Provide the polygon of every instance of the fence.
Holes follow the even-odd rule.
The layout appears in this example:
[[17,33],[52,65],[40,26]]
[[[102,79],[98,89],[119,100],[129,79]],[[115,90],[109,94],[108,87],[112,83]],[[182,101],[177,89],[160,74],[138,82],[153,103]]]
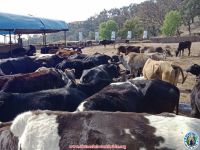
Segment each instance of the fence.
[[172,37],[158,38],[150,38],[150,41],[154,43],[178,43],[182,41],[187,41],[196,42],[200,42],[200,36],[186,36],[182,37]]

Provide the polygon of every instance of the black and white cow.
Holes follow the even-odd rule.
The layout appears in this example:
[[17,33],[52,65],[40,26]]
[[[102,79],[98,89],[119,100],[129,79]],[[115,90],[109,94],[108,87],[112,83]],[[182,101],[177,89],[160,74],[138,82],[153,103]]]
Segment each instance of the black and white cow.
[[90,97],[86,99],[81,103],[77,109],[77,111],[92,111],[96,110],[103,111],[113,111],[134,112],[143,112],[152,113],[173,112],[176,105],[177,107],[177,115],[178,113],[178,108],[180,93],[178,88],[171,84],[163,81],[161,80],[138,80],[134,81],[121,82],[113,83],[106,87],[104,89]]
[[132,113],[112,112],[86,112],[76,113],[62,112],[40,111],[34,112],[26,112],[17,116],[10,126],[8,123],[7,127],[0,128],[0,144],[0,149],[3,150],[36,150],[34,149],[53,150],[78,149],[85,146],[91,147],[98,146],[97,149],[105,148],[108,149],[117,149],[115,148],[122,149],[132,150],[137,149],[146,149],[150,150],[157,149],[185,149],[184,138],[186,134],[191,131],[197,133],[195,134],[200,135],[200,120],[183,116],[178,116],[171,114],[162,114],[156,115]]
[[75,75],[76,79],[79,79],[80,78],[82,74],[85,69],[89,69],[95,67],[95,63],[94,65],[93,61],[85,61],[78,59],[67,59],[69,60],[64,60],[55,67],[62,70],[63,70],[63,71],[68,68],[69,69],[74,69],[75,71]]
[[78,106],[82,101],[100,90],[111,83],[111,81],[98,79],[87,84],[80,84],[69,87],[65,87],[61,88],[45,90],[35,92],[25,93],[12,93],[0,92],[0,121],[4,121],[3,122],[12,120],[16,115],[25,111],[31,110],[35,110],[39,109],[44,110],[50,110],[71,111],[75,111]]

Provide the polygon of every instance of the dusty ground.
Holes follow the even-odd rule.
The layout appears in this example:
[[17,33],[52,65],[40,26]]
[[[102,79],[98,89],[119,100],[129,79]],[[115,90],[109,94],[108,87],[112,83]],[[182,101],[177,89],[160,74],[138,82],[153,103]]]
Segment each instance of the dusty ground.
[[[188,50],[185,50],[184,56],[176,58],[175,56],[171,57],[169,57],[166,59],[172,61],[175,63],[181,66],[183,69],[184,70],[191,65],[195,63],[200,64],[200,42],[194,42],[193,44],[192,42],[191,54],[192,55],[188,57]],[[195,83],[195,76],[190,74],[188,74],[188,76],[184,84],[178,84],[178,88],[180,89],[181,93],[180,102],[183,103],[190,103],[190,91],[193,87]],[[102,53],[113,56],[112,55],[116,54],[116,50],[113,45],[109,45],[111,46],[106,46],[106,48],[103,47],[105,46],[96,46],[90,47],[83,49],[83,53],[90,54],[96,53],[97,52]],[[178,47],[178,43],[138,43],[136,44],[131,44],[129,45],[150,46],[155,46],[155,47],[159,46],[164,47],[167,45],[171,46],[172,50],[172,54],[174,55],[174,50]],[[116,47],[120,44],[118,44],[114,46]],[[186,74],[186,72],[183,73]],[[180,79],[181,81],[181,76]]]

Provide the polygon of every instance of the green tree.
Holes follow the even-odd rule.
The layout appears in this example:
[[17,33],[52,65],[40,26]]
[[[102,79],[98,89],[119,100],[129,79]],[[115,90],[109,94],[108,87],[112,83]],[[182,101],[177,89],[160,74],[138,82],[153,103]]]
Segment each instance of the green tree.
[[118,28],[117,23],[113,20],[109,20],[106,22],[102,22],[99,26],[99,31],[100,39],[111,39],[111,32],[113,31],[117,32]]
[[174,35],[177,30],[178,33],[179,29],[180,25],[181,27],[181,16],[179,12],[177,11],[172,11],[168,12],[165,16],[164,22],[162,27],[161,28],[162,33],[168,36],[170,36]]
[[132,38],[133,36],[135,37],[139,37],[143,32],[143,28],[141,26],[140,21],[138,17],[132,17],[134,18],[127,19],[123,25],[123,29],[121,29],[119,34],[120,34],[122,38],[126,38],[127,34],[128,31],[132,31]]

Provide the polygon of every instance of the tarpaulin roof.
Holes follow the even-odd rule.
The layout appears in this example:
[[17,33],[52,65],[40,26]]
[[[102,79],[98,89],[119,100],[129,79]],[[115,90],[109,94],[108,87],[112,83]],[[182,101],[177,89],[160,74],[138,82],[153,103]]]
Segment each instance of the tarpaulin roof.
[[0,13],[0,34],[9,34],[9,30],[12,34],[25,34],[44,33],[49,33],[63,31],[67,31],[68,29],[68,25],[66,22],[59,20],[55,20],[43,18],[36,17],[30,16],[25,16],[12,14],[4,13]]

